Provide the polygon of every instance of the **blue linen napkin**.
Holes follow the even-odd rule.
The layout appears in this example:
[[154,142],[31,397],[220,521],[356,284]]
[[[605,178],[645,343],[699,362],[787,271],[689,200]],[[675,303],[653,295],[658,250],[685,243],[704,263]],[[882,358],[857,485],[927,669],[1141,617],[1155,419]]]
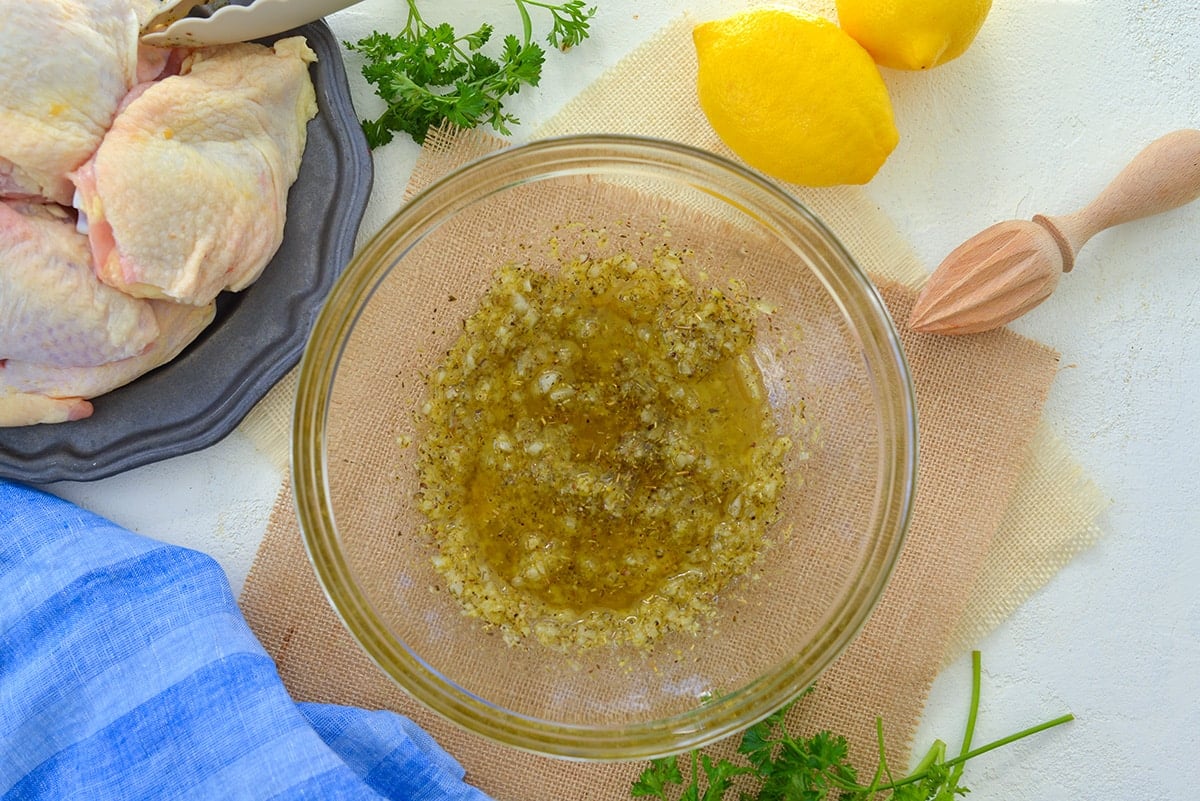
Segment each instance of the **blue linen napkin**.
[[292,702],[270,659],[242,618],[220,565],[202,553],[145,538],[44,492],[0,479],[0,799],[89,799],[378,799],[487,801],[488,796],[463,781],[464,769],[413,722],[391,712]]

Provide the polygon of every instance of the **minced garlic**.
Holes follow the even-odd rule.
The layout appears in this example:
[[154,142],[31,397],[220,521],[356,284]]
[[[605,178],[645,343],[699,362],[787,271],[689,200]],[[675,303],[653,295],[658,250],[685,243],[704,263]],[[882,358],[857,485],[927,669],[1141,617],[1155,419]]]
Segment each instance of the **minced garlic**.
[[567,650],[606,644],[645,646],[668,632],[696,633],[731,580],[748,572],[761,554],[784,482],[783,459],[791,441],[777,433],[752,352],[756,307],[736,282],[724,290],[699,290],[684,279],[679,256],[663,249],[646,265],[628,256],[567,262],[559,274],[547,274],[517,263],[503,267],[442,364],[428,378],[427,418],[420,450],[421,506],[435,551],[434,565],[467,613],[499,628],[510,644],[532,636],[546,646]]

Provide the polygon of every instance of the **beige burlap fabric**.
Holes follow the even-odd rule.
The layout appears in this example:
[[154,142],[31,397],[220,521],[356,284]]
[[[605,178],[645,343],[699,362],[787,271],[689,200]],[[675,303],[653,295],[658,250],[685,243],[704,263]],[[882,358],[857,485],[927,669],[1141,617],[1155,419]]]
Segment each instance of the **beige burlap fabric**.
[[[1040,420],[1041,405],[1057,368],[1057,357],[1048,349],[1005,331],[954,340],[906,333],[901,332],[916,382],[923,443],[919,487],[910,537],[887,594],[860,637],[821,680],[821,690],[794,713],[796,726],[838,729],[869,750],[855,755],[870,760],[874,717],[881,714],[889,723],[889,746],[903,753],[914,731],[930,684],[944,661],[972,646],[1098,534],[1094,520],[1104,502]],[[277,661],[283,679],[296,698],[397,709],[423,724],[467,767],[470,779],[500,799],[558,798],[600,799],[628,797],[628,784],[639,765],[581,765],[515,753],[467,734],[435,718],[392,685],[358,650],[328,607],[304,555],[288,489],[284,487],[241,600],[249,622]],[[723,153],[694,105],[689,21],[680,20],[622,62],[538,133],[618,131],[660,135]],[[797,195],[821,215],[861,263],[881,280],[914,286],[927,272],[862,190],[847,188],[817,191],[794,188]],[[465,160],[502,144],[489,136],[440,132],[430,138],[410,182],[410,192]],[[286,454],[291,387],[287,381],[249,417],[244,428],[268,453]],[[905,321],[913,292],[888,284],[884,294],[896,320]]]
[[[822,679],[820,691],[794,713],[797,728],[827,727],[846,733],[861,750],[855,756],[869,761],[875,715],[888,719],[896,756],[904,753],[947,645],[968,603],[967,590],[978,576],[1022,471],[1057,359],[1053,351],[1003,330],[984,336],[952,339],[904,334],[904,343],[916,383],[922,452],[918,494],[908,541],[885,597],[861,634]],[[500,799],[625,797],[638,765],[584,765],[516,753],[477,738],[431,716],[381,675],[355,646],[326,605],[301,551],[298,528],[285,490],[242,597],[242,605],[254,630],[275,658],[284,681],[297,698],[395,709],[416,718],[465,764],[473,781]],[[436,132],[412,178],[415,187],[499,142],[483,135]],[[895,319],[905,319],[914,293],[896,283],[887,283],[883,292]]]

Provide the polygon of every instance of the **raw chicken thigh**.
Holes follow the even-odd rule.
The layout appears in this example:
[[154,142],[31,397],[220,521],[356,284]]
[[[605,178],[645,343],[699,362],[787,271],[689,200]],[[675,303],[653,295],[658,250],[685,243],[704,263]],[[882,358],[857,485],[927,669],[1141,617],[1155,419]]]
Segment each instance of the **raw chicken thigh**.
[[138,81],[153,78],[165,67],[168,51],[138,46],[139,13],[147,13],[144,0],[136,10],[131,0],[0,0],[0,123],[0,198],[45,198],[69,205],[73,188],[66,174],[84,162],[96,149],[123,99]]
[[160,334],[147,351],[129,358],[94,367],[58,367],[15,360],[0,361],[0,426],[18,426],[83,419],[91,415],[93,406],[86,400],[108,392],[175,358],[215,317],[215,304],[196,306],[159,301],[150,301]]
[[221,290],[241,290],[256,279],[282,242],[287,192],[297,175],[306,137],[306,123],[318,111],[307,65],[316,58],[301,36],[278,41],[273,49],[251,44],[199,49],[182,62],[180,73],[135,90],[93,157],[72,175],[78,190],[77,205],[86,219],[97,272],[103,282],[137,297],[169,299],[188,304],[207,305]]
[[[91,398],[110,391],[175,358],[215,317],[214,297],[224,289],[240,290],[255,280],[281,244],[287,194],[298,173],[309,121],[318,111],[307,66],[316,59],[303,38],[284,39],[271,48],[255,45],[169,51],[138,45],[139,30],[151,17],[179,0],[0,0],[0,212],[0,427],[79,420],[92,414]],[[80,208],[78,233],[69,203]]]
[[98,281],[91,267],[91,256],[86,237],[76,231],[74,222],[63,209],[53,205],[11,204],[0,202],[0,360],[34,361],[58,367],[90,367],[135,356],[147,350],[160,332],[150,302],[129,296]]

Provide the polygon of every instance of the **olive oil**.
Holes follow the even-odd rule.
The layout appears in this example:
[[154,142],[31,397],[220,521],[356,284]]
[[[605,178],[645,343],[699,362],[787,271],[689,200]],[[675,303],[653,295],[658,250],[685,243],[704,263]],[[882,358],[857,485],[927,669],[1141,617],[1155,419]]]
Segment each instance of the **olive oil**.
[[531,634],[555,648],[610,643],[644,644],[671,630],[696,631],[721,589],[752,566],[761,551],[783,483],[782,459],[790,443],[777,433],[753,356],[754,308],[740,288],[700,291],[684,280],[677,256],[663,251],[647,266],[626,258],[565,264],[561,274],[548,276],[519,265],[506,266],[431,381],[427,431],[422,446],[422,504],[438,554],[433,561],[469,613],[500,627],[512,642]]

